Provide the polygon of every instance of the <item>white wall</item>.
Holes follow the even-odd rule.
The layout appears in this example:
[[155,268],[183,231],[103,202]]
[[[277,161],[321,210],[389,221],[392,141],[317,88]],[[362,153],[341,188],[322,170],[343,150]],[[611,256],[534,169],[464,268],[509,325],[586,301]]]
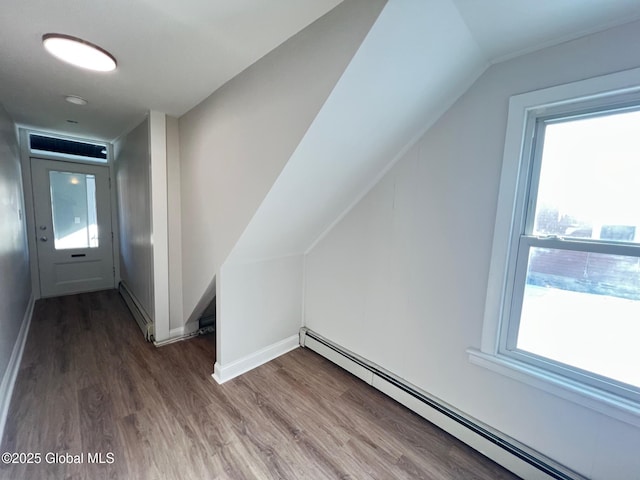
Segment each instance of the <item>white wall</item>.
[[153,247],[151,235],[151,205],[149,119],[145,117],[144,121],[127,134],[119,138],[115,145],[115,163],[118,198],[118,209],[120,244],[120,271],[122,280],[149,318],[154,319],[153,260]]
[[[15,373],[8,370],[10,362],[29,303],[31,292],[31,282],[24,210],[24,202],[20,162],[20,153],[14,124],[0,104],[0,384],[4,388],[0,393],[0,410],[8,406],[5,388],[9,388],[10,379],[8,377]],[[0,417],[6,412],[0,411]],[[0,419],[1,426],[4,420]]]
[[179,146],[179,126],[177,118],[166,116],[167,172],[168,233],[169,303],[170,330],[181,330],[184,326],[182,303],[182,245],[181,222],[181,192]]
[[298,255],[245,264],[228,262],[222,267],[220,275],[221,294],[219,298],[218,315],[224,319],[217,328],[218,342],[225,347],[220,348],[216,360],[218,366],[224,366],[250,355],[298,333],[302,323],[302,313],[303,255]]
[[151,227],[153,295],[154,303],[153,309],[154,331],[155,342],[167,341],[171,336],[170,332],[169,249],[169,241],[168,228],[169,222],[168,203],[167,162],[167,129],[166,114],[155,111],[149,111],[150,180]]
[[[120,231],[120,257],[121,279],[140,306],[154,323],[154,336],[157,343],[171,338],[170,307],[173,300],[174,308],[181,309],[181,295],[170,294],[170,285],[181,288],[179,267],[180,255],[174,257],[171,266],[169,259],[170,239],[169,230],[171,226],[171,249],[179,249],[181,240],[179,230],[180,214],[175,212],[175,207],[169,208],[169,199],[179,202],[179,167],[177,121],[160,112],[150,111],[145,119],[136,127],[115,142],[115,164],[118,194],[118,212]],[[177,314],[177,323],[181,323],[182,314]],[[182,329],[178,330],[174,336],[182,335]]]
[[381,3],[364,0],[346,0],[333,10],[291,38],[230,81],[180,119],[180,142],[184,319],[198,315],[197,307],[205,308],[211,299],[204,294],[212,295],[214,277],[318,112],[380,11]]
[[306,252],[322,232],[326,231],[344,210],[355,203],[360,195],[380,178],[391,157],[396,156],[407,143],[414,141],[460,97],[489,65],[451,0],[389,0],[384,7],[359,48],[256,213],[234,249],[234,253],[248,258],[269,258]]
[[474,417],[594,480],[640,478],[639,429],[470,363],[465,349],[480,346],[483,316],[509,96],[515,94],[639,66],[640,49],[630,47],[640,43],[640,24],[635,23],[554,47],[491,67],[306,257],[305,326],[389,370]]

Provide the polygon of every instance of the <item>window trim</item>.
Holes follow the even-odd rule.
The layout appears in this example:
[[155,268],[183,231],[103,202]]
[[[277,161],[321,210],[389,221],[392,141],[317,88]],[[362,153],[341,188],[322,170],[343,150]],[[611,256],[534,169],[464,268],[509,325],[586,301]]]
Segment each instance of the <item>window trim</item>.
[[[36,130],[26,129],[26,148],[32,158],[33,157],[79,163],[105,166],[112,163],[112,150],[109,142],[101,140],[97,140],[86,138],[75,137],[62,134]],[[31,148],[31,135],[47,137],[74,142],[90,144],[102,146],[107,150],[106,159],[102,159],[80,155],[64,153],[35,149]]]
[[[529,179],[533,163],[532,149],[535,142],[541,142],[541,138],[535,138],[537,119],[561,116],[566,117],[590,110],[614,109],[640,103],[640,68],[629,70],[512,96],[509,101],[508,119],[490,265],[480,350],[469,348],[468,353],[472,362],[615,417],[640,426],[640,403],[541,368],[504,354],[502,350],[502,330],[508,323],[510,293],[515,283],[515,257],[518,253],[516,237],[520,237],[527,215],[527,209],[532,208],[528,196]],[[536,148],[537,155],[541,154],[541,148]]]

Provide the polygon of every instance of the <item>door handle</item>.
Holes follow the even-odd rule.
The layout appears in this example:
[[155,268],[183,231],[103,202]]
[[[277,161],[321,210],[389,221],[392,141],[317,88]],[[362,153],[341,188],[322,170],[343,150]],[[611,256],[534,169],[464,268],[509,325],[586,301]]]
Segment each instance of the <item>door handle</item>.
[[47,226],[46,225],[42,225],[39,227],[41,231],[42,229],[43,231],[47,229]]
[[46,236],[41,236],[40,239],[42,242],[46,242],[48,239],[48,237]]

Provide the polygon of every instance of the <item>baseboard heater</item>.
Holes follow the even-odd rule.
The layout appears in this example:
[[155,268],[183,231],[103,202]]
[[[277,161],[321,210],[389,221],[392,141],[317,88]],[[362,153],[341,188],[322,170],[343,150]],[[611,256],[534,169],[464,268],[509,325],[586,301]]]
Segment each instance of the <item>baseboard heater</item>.
[[144,335],[146,341],[152,342],[154,339],[154,323],[139,305],[134,295],[129,290],[123,282],[119,282],[119,292]]
[[432,396],[381,367],[338,345],[310,330],[304,327],[300,331],[300,345],[316,352],[348,371],[444,430],[502,466],[525,479],[586,480],[583,476],[565,467],[481,422],[466,415],[450,405]]

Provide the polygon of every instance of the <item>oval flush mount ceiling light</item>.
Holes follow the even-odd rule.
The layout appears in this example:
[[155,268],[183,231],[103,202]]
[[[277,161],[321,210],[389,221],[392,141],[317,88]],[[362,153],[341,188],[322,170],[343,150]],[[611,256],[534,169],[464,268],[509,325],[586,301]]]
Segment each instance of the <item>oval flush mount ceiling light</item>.
[[88,101],[85,99],[76,95],[67,95],[66,97],[65,95],[65,100],[69,103],[71,103],[75,105],[83,106],[88,104]]
[[117,64],[115,58],[107,51],[95,45],[81,39],[66,35],[49,33],[42,36],[43,45],[48,52],[57,58],[71,64],[79,67],[96,71],[105,72],[115,70]]

